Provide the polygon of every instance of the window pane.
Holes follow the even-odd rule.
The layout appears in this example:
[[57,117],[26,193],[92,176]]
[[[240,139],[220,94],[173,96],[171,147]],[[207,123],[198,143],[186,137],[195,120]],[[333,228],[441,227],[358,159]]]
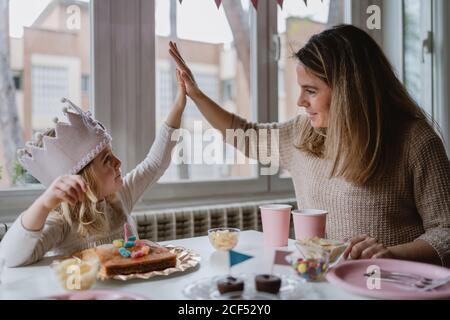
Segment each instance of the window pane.
[[[344,0],[308,1],[307,7],[303,1],[293,0],[285,0],[283,4],[283,9],[278,8],[278,32],[281,39],[281,50],[280,59],[278,65],[278,118],[279,122],[283,122],[293,118],[303,111],[297,106],[297,102],[299,91],[296,72],[297,60],[293,57],[297,51],[307,42],[312,35],[319,33],[327,28],[327,25],[333,26],[344,22]],[[288,172],[281,172],[280,177],[288,177]]]
[[[177,92],[177,87],[174,64],[167,53],[169,39],[176,40],[179,48],[192,70],[201,89],[211,98],[224,108],[252,121],[256,120],[250,97],[250,92],[252,87],[250,74],[251,62],[247,60],[250,55],[250,15],[254,10],[249,0],[225,0],[218,11],[214,1],[208,0],[183,1],[181,6],[178,0],[156,0],[156,8],[156,129],[160,128],[171,108]],[[256,177],[256,165],[248,162],[244,164],[226,164],[227,160],[233,163],[236,153],[234,149],[226,145],[219,139],[205,136],[205,132],[211,128],[189,98],[184,115],[182,127],[190,133],[190,145],[187,139],[180,143],[188,161],[178,165],[173,162],[161,180],[163,182],[179,182],[189,180],[221,180],[241,178],[246,179]],[[219,159],[206,163],[205,154],[213,155],[207,151],[212,149],[223,154]],[[233,15],[243,17],[244,24],[230,26],[228,18]],[[232,3],[236,11],[229,11],[226,2]],[[238,31],[241,37],[234,37]]]
[[407,88],[410,93],[418,103],[421,103],[421,68],[422,64],[421,57],[422,44],[421,37],[421,0],[404,0],[404,78],[404,82]]
[[[278,118],[280,122],[286,121],[296,116],[301,111],[297,106],[297,100],[299,92],[296,77],[296,69],[297,61],[293,56],[309,39],[313,35],[319,33],[327,28],[327,24],[332,25],[343,23],[344,17],[344,0],[339,0],[309,1],[307,7],[303,1],[293,0],[285,0],[283,4],[283,9],[278,8],[278,32],[281,39],[281,53],[279,63],[278,83],[279,109]],[[330,5],[334,7],[330,11]]]
[[9,93],[14,97],[14,105],[7,107],[6,101],[0,100],[3,105],[0,110],[14,110],[4,114],[9,119],[13,119],[16,115],[19,119],[18,125],[13,128],[22,141],[19,145],[1,138],[4,134],[4,130],[0,130],[0,163],[1,171],[0,188],[6,188],[34,184],[38,182],[24,172],[17,162],[15,149],[22,147],[24,142],[32,139],[35,132],[54,126],[52,119],[57,117],[65,121],[62,111],[63,106],[60,101],[62,97],[67,97],[85,110],[89,109],[90,89],[89,83],[91,66],[90,61],[90,33],[89,0],[78,1],[24,0],[9,0],[9,16],[0,19],[9,19],[9,43],[0,43],[1,54],[8,53],[10,58],[10,69],[1,74],[5,81],[12,81],[14,91]]

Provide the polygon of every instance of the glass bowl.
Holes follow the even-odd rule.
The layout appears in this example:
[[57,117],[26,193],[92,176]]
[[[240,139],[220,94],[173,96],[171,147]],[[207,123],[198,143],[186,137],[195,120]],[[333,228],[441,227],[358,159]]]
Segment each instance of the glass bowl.
[[305,280],[311,282],[320,282],[325,280],[325,276],[329,269],[329,260],[328,256],[324,256],[319,258],[308,258],[306,259],[302,257],[298,257],[293,256],[291,259],[291,264],[298,276],[299,276]]
[[64,260],[52,262],[51,268],[54,272],[55,278],[64,289],[72,291],[75,290],[87,290],[95,285],[100,264],[98,260],[82,260],[76,257],[72,257]]
[[215,249],[221,251],[225,251],[232,250],[237,244],[239,240],[240,229],[236,228],[214,228],[208,230],[208,237],[211,244]]

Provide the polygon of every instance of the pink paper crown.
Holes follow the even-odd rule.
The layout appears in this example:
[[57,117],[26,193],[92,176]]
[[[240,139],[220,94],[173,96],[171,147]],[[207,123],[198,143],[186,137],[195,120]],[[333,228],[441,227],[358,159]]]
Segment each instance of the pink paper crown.
[[[45,186],[49,186],[58,176],[67,174],[72,175],[78,173],[109,145],[112,139],[103,125],[92,117],[90,112],[85,112],[66,98],[62,98],[62,102],[68,105],[62,110],[70,123],[60,122],[55,118],[55,137],[43,136],[43,148],[38,147],[35,142],[29,141],[24,149],[18,150],[18,159],[20,163],[28,172]],[[42,133],[38,133],[37,136],[42,135]]]

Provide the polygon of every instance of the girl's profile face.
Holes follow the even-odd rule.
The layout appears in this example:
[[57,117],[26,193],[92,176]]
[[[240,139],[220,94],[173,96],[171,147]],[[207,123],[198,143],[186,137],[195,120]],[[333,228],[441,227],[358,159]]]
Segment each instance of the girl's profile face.
[[120,168],[121,162],[113,153],[111,147],[107,147],[94,159],[92,164],[94,169],[98,187],[99,191],[99,199],[103,199],[108,196],[118,191],[122,186],[123,182]]
[[311,123],[314,128],[324,128],[328,127],[328,123],[331,100],[331,89],[326,82],[313,74],[300,63],[297,67],[297,79],[300,90],[300,95],[297,104],[300,107],[305,108]]

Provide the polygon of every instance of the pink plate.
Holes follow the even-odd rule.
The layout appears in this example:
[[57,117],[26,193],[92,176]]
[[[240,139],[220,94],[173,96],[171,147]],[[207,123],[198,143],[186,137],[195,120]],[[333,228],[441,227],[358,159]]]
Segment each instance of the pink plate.
[[50,299],[59,300],[148,300],[149,298],[142,295],[115,290],[89,290],[85,291],[76,291],[68,293],[50,297]]
[[369,283],[372,287],[376,286],[376,279],[367,279],[364,275],[371,266],[376,266],[386,271],[409,273],[418,275],[433,279],[444,278],[450,276],[450,269],[428,264],[398,260],[380,259],[378,260],[357,260],[344,262],[329,271],[327,275],[327,280],[337,286],[356,294],[377,298],[384,299],[450,299],[450,284],[445,285],[431,291],[423,292],[397,284],[384,282],[379,282],[379,289],[369,289]]

